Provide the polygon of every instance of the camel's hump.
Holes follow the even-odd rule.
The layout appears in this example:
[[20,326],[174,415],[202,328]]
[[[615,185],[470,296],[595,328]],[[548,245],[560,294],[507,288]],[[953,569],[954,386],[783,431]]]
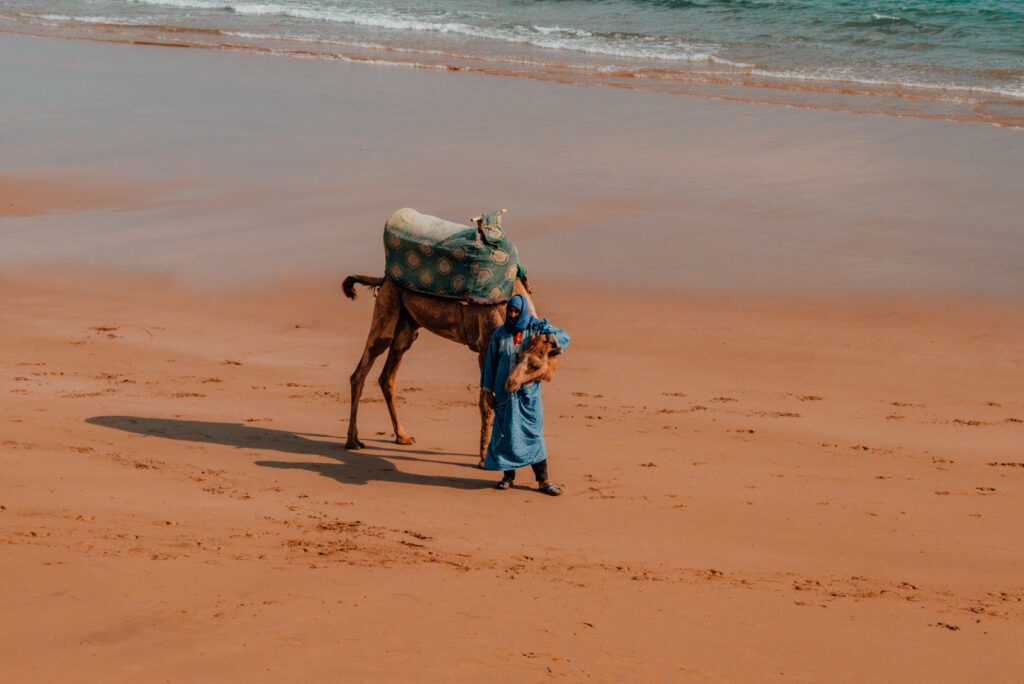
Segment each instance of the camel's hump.
[[385,233],[391,232],[399,234],[408,239],[441,241],[458,233],[475,230],[469,226],[456,223],[422,213],[410,208],[404,208],[394,212],[385,225]]

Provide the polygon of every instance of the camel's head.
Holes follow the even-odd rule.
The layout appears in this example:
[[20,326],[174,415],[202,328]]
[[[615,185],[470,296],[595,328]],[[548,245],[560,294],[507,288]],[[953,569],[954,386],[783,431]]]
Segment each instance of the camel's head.
[[536,335],[530,339],[519,355],[517,364],[509,374],[505,387],[506,391],[510,393],[518,391],[522,386],[538,380],[550,381],[557,366],[558,356],[562,353],[553,335]]

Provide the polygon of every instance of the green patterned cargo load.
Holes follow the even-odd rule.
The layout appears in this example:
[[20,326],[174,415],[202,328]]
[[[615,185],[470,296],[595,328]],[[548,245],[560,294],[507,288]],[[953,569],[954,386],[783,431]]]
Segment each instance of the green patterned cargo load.
[[511,296],[518,269],[518,251],[500,228],[500,211],[484,215],[479,228],[453,223],[406,208],[394,213],[385,225],[384,238],[386,261],[386,275],[400,285],[423,293],[490,304],[504,302]]

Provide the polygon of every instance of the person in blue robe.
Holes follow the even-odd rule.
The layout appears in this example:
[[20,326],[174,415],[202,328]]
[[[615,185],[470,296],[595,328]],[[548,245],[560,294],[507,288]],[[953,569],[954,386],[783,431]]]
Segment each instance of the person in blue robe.
[[539,319],[531,315],[526,298],[516,293],[508,302],[505,323],[493,333],[482,370],[480,386],[489,393],[488,400],[494,409],[494,422],[484,465],[485,469],[503,471],[503,477],[495,488],[505,490],[512,487],[518,467],[532,466],[540,491],[556,496],[562,493],[562,488],[548,480],[546,447],[543,432],[543,413],[541,381],[536,381],[523,386],[515,394],[506,392],[505,385],[507,378],[518,362],[518,354],[533,335],[553,335],[559,348],[563,351],[569,346],[570,338],[566,332],[553,326],[545,319]]

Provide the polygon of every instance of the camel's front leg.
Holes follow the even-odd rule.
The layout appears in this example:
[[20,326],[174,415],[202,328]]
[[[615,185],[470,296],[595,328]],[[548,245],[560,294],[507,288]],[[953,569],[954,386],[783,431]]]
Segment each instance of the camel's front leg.
[[405,445],[413,444],[415,440],[405,432],[398,418],[394,398],[395,379],[403,356],[418,336],[416,326],[407,315],[402,315],[399,319],[389,353],[379,381],[392,422],[397,444]]

